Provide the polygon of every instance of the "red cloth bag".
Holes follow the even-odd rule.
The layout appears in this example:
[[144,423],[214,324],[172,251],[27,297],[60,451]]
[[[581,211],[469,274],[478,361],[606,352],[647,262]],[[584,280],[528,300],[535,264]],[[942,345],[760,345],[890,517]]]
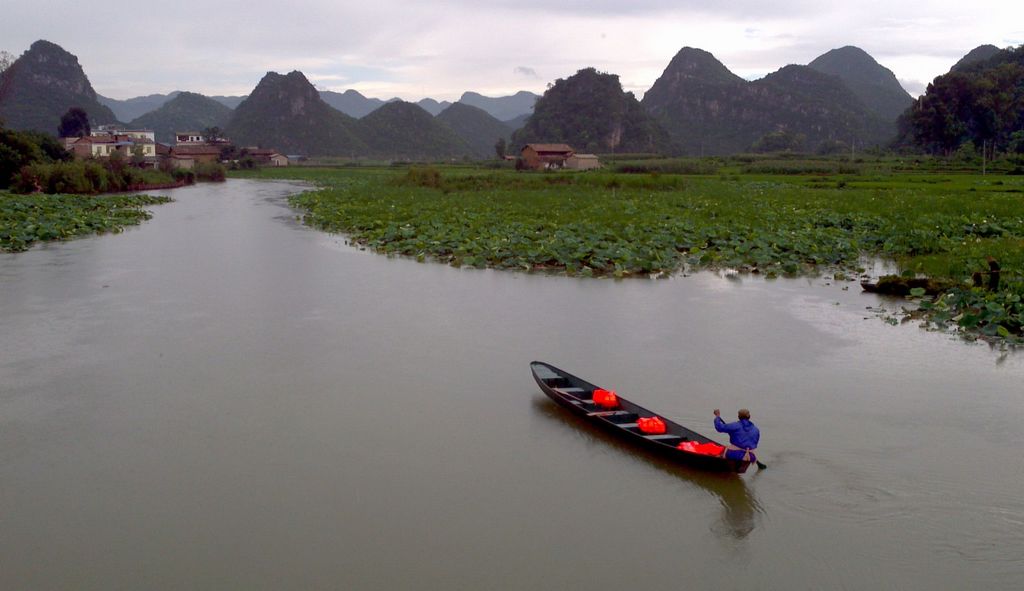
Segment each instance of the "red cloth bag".
[[683,441],[676,447],[679,449],[685,451],[702,455],[717,456],[722,455],[725,450],[725,447],[713,442],[699,443],[695,441]]
[[613,409],[619,407],[617,396],[614,391],[610,391],[598,388],[593,391],[593,399],[594,403],[606,409]]
[[653,417],[642,417],[637,420],[638,427],[641,432],[645,434],[666,434],[666,423],[659,417],[655,416]]

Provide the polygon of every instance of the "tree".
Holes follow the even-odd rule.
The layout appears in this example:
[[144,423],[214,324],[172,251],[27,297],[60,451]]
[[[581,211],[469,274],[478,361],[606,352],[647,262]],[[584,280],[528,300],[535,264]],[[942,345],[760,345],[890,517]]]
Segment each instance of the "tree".
[[145,154],[143,146],[137,144],[132,150],[130,161],[133,166],[140,168],[144,166],[146,162]]
[[1009,144],[1009,152],[1017,154],[1024,154],[1024,130],[1014,132],[1010,135]]
[[232,144],[228,144],[220,148],[219,161],[224,162],[228,162],[236,160],[239,158],[240,153],[237,147]]
[[989,157],[997,152],[1012,151],[1011,138],[1013,133],[1024,128],[1024,45],[1015,49],[1004,50],[988,61],[965,69],[951,72],[935,79],[900,123],[903,136],[924,149],[934,153],[950,155],[956,152],[966,143],[970,143]]
[[801,149],[806,140],[805,134],[796,134],[787,130],[777,130],[779,131],[770,132],[761,137],[751,148],[754,152],[772,152],[797,151]]
[[62,116],[58,130],[58,137],[80,137],[87,136],[92,132],[87,113],[82,108],[76,107],[72,107]]
[[71,159],[70,154],[52,136],[38,132],[22,132],[6,129],[0,124],[0,189],[9,186],[12,178],[22,167],[35,163],[47,163]]
[[217,125],[212,127],[207,127],[202,131],[202,135],[206,137],[206,142],[210,143],[214,143],[218,141],[223,140],[223,132]]
[[495,149],[498,160],[502,160],[505,158],[507,149],[506,140],[503,138],[499,138],[495,145]]

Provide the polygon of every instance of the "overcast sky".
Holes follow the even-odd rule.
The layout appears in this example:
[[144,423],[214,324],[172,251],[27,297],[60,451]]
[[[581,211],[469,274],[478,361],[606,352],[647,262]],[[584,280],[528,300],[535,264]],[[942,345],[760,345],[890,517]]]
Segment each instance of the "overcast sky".
[[642,97],[682,46],[693,46],[710,51],[732,71],[748,79],[759,78],[790,63],[805,64],[832,48],[858,45],[893,72],[911,94],[918,95],[934,77],[944,73],[969,50],[984,43],[1004,47],[1024,44],[1024,1],[854,0],[832,3],[819,0],[554,0],[410,0],[316,1],[218,0],[139,3],[119,0],[4,0],[0,12],[0,49],[19,56],[37,39],[51,40],[77,56],[98,93],[118,99],[183,89],[210,95],[247,95],[266,72],[300,70],[320,89],[342,91],[352,88],[369,97],[456,100],[466,89],[497,97],[523,89],[542,94],[547,84],[589,66],[619,75],[624,88]]

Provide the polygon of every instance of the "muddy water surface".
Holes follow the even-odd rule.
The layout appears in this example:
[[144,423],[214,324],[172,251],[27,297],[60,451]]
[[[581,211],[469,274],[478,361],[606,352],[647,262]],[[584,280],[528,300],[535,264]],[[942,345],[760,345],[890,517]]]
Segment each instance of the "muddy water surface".
[[[93,237],[0,257],[0,589],[70,589],[535,589],[564,588],[953,589],[1024,586],[1024,386],[1024,359],[907,326],[890,327],[865,310],[879,299],[823,280],[729,280],[709,273],[656,281],[589,280],[454,268],[372,255],[298,224],[285,199],[295,184],[231,181],[169,191],[177,202],[152,208],[154,219],[121,235]],[[669,465],[584,426],[541,396],[527,367],[534,358],[550,362],[708,433],[714,408],[749,407],[763,432],[761,456],[770,469],[737,477],[708,475]]]

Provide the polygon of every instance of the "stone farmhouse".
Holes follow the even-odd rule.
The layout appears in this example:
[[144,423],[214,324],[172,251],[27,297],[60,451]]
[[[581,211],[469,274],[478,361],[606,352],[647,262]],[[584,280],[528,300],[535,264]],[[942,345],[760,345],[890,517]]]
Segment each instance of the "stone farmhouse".
[[524,168],[535,170],[566,169],[581,170],[595,169],[601,167],[599,160],[595,154],[576,154],[575,150],[566,144],[537,144],[528,144],[522,148],[520,157]]

